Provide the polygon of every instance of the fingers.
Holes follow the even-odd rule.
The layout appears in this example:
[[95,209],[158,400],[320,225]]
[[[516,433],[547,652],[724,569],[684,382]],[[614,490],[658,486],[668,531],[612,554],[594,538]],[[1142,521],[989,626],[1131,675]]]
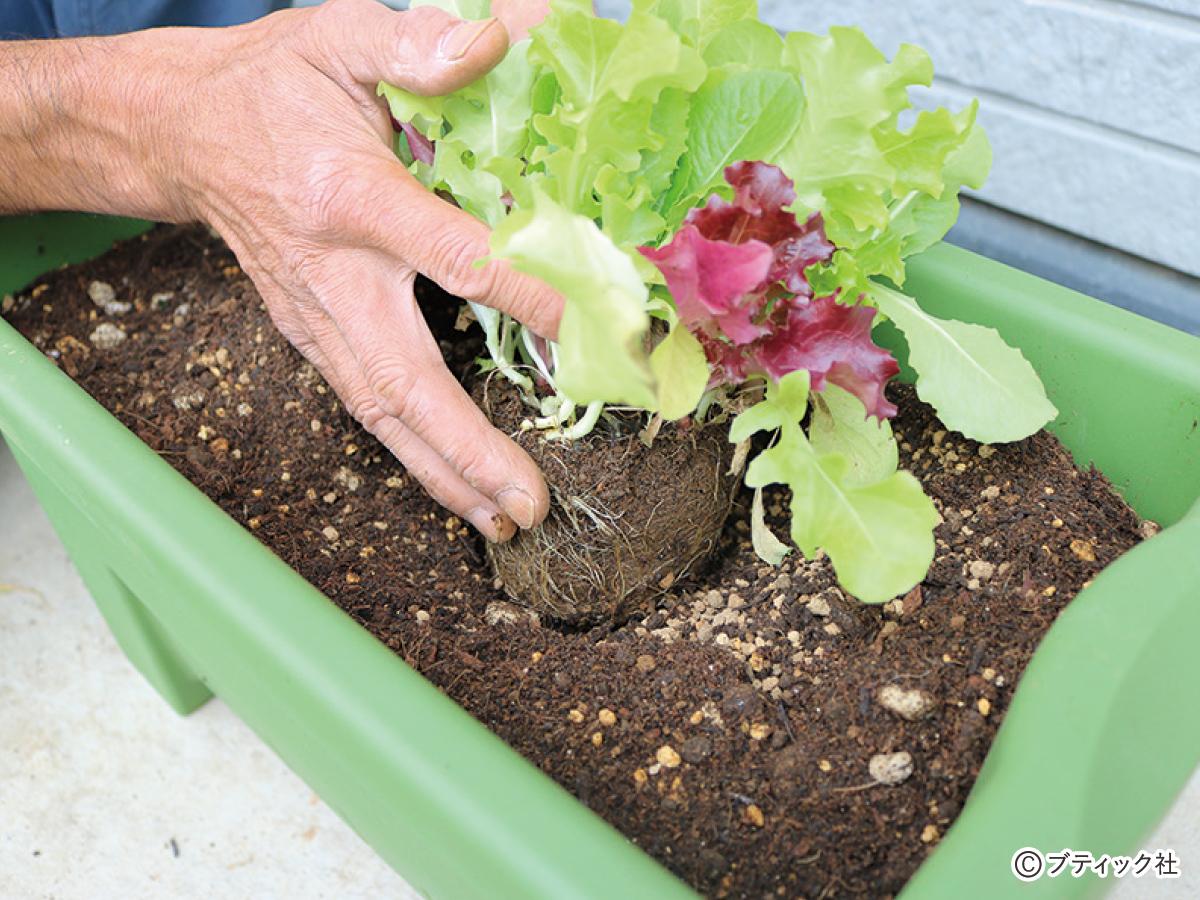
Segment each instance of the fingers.
[[400,274],[389,280],[386,258],[370,251],[352,251],[331,255],[326,272],[334,280],[347,271],[355,272],[352,294],[327,280],[324,307],[358,362],[373,401],[385,416],[398,420],[437,455],[472,488],[490,500],[522,528],[531,528],[543,520],[549,509],[549,495],[543,477],[533,461],[513,441],[495,429],[446,368],[438,348],[423,319],[412,293],[413,276]]
[[423,188],[396,160],[380,156],[357,164],[353,183],[344,199],[347,213],[342,219],[343,226],[361,241],[393,255],[432,280],[453,295],[497,309],[517,319],[542,337],[556,340],[563,307],[563,297],[542,282],[518,271],[505,261],[490,261],[481,267],[475,264],[490,254],[490,231],[483,223]]
[[384,417],[373,434],[404,464],[407,471],[414,475],[434,500],[467,521],[489,540],[496,542],[505,542],[513,538],[517,532],[517,526],[510,517],[497,509],[493,503],[472,488],[431,448],[420,440],[397,419]]
[[550,0],[492,0],[491,12],[503,22],[514,44],[526,38],[530,30],[542,22],[549,13]]
[[343,403],[359,420],[405,467],[422,485],[434,500],[472,524],[487,540],[505,542],[515,535],[518,527],[494,502],[473,488],[444,460],[399,421],[388,416],[378,407],[356,357],[349,349],[336,326],[319,311],[311,307],[306,315],[294,298],[295,291],[287,291],[271,273],[255,267],[255,280],[280,331],[313,363]]
[[312,348],[306,349],[306,354],[334,389],[342,403],[356,415],[364,425],[404,466],[407,472],[413,475],[435,501],[470,523],[486,538],[494,542],[506,542],[516,535],[517,525],[495,503],[469,485],[452,467],[399,420],[386,415],[377,406],[357,360],[332,322],[326,321],[325,327],[317,326]]
[[382,80],[415,93],[430,96],[448,94],[478,79],[502,60],[510,44],[506,29],[497,18],[466,22],[434,7],[421,7],[405,12],[393,12],[376,0],[334,0],[314,11],[312,37],[325,56],[338,60],[356,81],[370,86]]

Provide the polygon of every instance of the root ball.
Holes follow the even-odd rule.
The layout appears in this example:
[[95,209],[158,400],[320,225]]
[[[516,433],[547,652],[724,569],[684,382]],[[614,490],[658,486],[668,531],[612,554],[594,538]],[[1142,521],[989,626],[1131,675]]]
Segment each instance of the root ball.
[[[657,599],[687,574],[705,564],[716,549],[734,497],[737,479],[728,473],[733,451],[723,427],[694,428],[664,427],[648,448],[637,436],[637,423],[631,419],[626,427],[604,424],[586,439],[570,443],[551,441],[529,432],[516,438],[542,468],[551,489],[552,507],[546,522],[503,545],[488,545],[488,555],[509,597],[560,623],[575,626],[622,622],[653,609]],[[503,431],[516,432],[523,412],[516,400],[495,409],[495,386],[489,415]]]

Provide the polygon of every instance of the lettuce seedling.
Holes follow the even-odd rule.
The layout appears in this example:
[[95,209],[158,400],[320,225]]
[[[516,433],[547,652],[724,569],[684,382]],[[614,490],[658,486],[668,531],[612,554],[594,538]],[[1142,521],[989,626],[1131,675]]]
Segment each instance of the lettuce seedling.
[[[755,0],[636,0],[626,23],[597,18],[589,0],[553,0],[550,15],[488,75],[452,96],[428,98],[380,84],[398,127],[397,151],[413,175],[492,227],[492,254],[555,287],[567,299],[557,344],[548,344],[505,316],[475,304],[492,367],[514,384],[532,408],[530,426],[557,440],[584,438],[612,405],[643,410],[656,422],[689,418],[701,423],[731,412],[730,439],[742,446],[764,431],[768,441],[746,469],[746,483],[755,490],[751,533],[760,556],[777,564],[790,549],[766,528],[761,489],[774,483],[791,488],[791,540],[807,556],[826,551],[844,588],[866,602],[884,602],[918,584],[932,561],[937,513],[913,476],[897,470],[897,448],[887,421],[897,412],[883,391],[900,366],[871,336],[876,324],[889,319],[907,338],[917,391],[948,427],[985,443],[1021,440],[1056,416],[1035,371],[992,329],[932,317],[904,289],[906,259],[938,242],[956,221],[960,189],[980,187],[991,165],[991,147],[976,120],[977,106],[919,112],[903,127],[911,87],[931,83],[933,66],[924,51],[905,44],[889,62],[857,28],[782,35],[758,20]],[[489,0],[413,0],[473,19],[489,15]]]

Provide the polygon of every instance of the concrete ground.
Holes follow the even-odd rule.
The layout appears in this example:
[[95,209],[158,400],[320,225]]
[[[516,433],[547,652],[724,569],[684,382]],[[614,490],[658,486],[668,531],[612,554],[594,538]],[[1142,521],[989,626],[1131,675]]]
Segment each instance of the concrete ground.
[[[418,896],[218,700],[185,719],[172,713],[121,655],[13,460],[0,441],[0,898],[7,900],[139,900],[143,898],[285,898],[289,900],[411,898]],[[1182,879],[1171,882],[1125,879],[1113,895],[1121,900],[1200,897],[1200,777],[1195,777],[1146,848],[1173,847],[1181,858]]]
[[187,719],[177,716],[138,675],[119,650],[7,449],[0,441],[0,897],[4,900],[139,900],[143,898],[266,898],[351,900],[418,896],[220,701],[212,701]]

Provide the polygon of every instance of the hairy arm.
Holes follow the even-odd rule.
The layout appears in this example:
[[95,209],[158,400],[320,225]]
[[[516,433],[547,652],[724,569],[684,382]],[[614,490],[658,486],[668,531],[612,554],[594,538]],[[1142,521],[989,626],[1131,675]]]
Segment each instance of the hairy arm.
[[48,41],[0,42],[0,186],[0,214],[45,210],[75,210],[133,215],[175,221],[186,217],[183,209],[169,198],[165,182],[146,148],[151,145],[156,100],[152,92],[138,82],[137,73],[145,68],[145,34],[115,37]]

